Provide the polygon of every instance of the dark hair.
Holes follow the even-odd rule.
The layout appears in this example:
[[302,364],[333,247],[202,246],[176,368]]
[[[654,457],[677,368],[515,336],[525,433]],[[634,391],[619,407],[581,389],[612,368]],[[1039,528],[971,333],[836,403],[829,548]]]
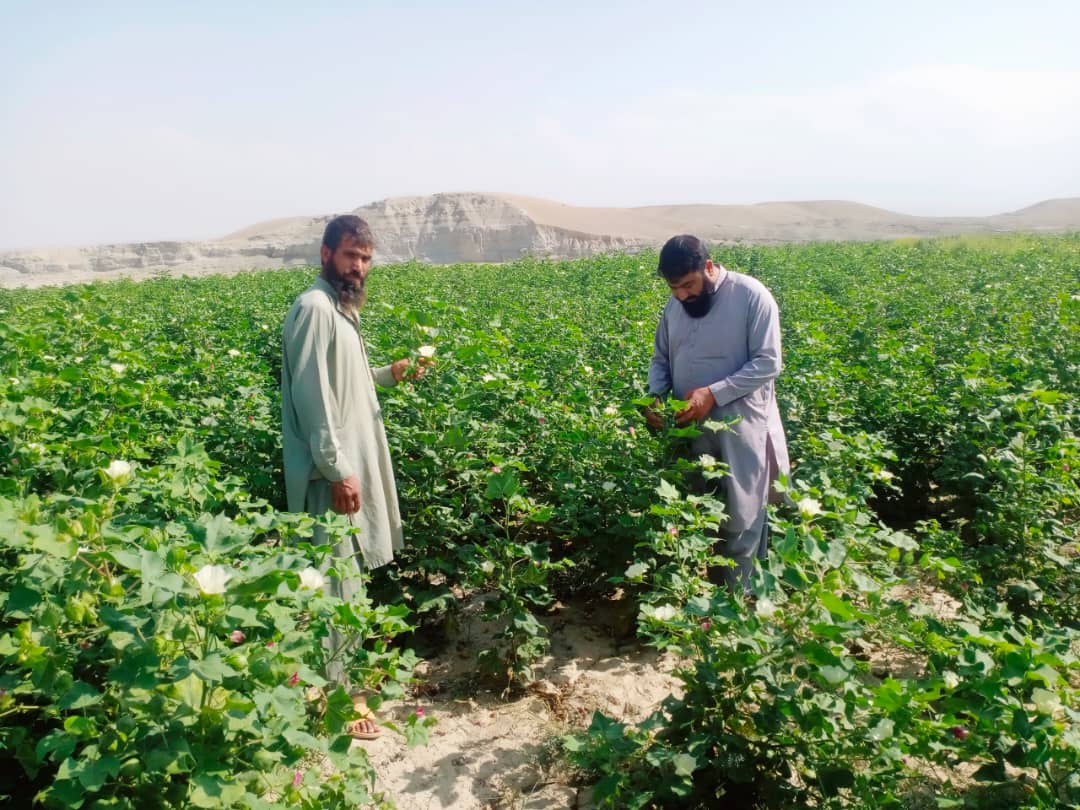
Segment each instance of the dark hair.
[[357,215],[338,215],[329,221],[323,234],[322,245],[333,251],[337,250],[342,240],[347,236],[356,241],[359,245],[374,247],[375,243],[371,229],[367,222]]
[[675,236],[668,240],[660,251],[657,270],[659,274],[669,281],[674,281],[690,273],[703,271],[710,257],[707,246],[701,239],[691,235],[684,234]]

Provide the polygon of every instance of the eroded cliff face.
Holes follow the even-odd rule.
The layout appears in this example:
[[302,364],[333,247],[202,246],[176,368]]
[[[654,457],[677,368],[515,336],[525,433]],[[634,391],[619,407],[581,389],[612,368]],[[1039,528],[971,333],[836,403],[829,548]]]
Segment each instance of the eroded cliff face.
[[[590,234],[535,223],[523,209],[495,196],[480,194],[439,194],[422,197],[391,198],[358,208],[354,212],[369,221],[378,241],[377,262],[387,264],[415,260],[437,264],[510,261],[529,255],[569,258],[642,246],[647,240],[602,234]],[[154,242],[0,253],[0,284],[7,286],[32,286],[112,278],[240,272],[245,270],[317,265],[322,232],[330,216],[287,219],[256,225],[218,240],[183,242]]]
[[[446,193],[427,196],[385,199],[354,210],[370,223],[377,240],[376,260],[383,265],[414,260],[433,263],[507,262],[527,256],[567,258],[660,245],[667,236],[679,232],[695,232],[712,242],[735,241],[767,243],[821,239],[838,240],[885,239],[1013,230],[1056,231],[1080,229],[1080,199],[1048,201],[1021,211],[985,218],[947,218],[913,217],[844,201],[821,201],[733,206],[659,206],[640,208],[579,208],[548,201],[502,194]],[[317,265],[322,232],[331,215],[289,218],[260,223],[217,240],[182,242],[165,241],[0,253],[0,286],[35,286],[127,277],[141,278],[157,275],[195,275]]]

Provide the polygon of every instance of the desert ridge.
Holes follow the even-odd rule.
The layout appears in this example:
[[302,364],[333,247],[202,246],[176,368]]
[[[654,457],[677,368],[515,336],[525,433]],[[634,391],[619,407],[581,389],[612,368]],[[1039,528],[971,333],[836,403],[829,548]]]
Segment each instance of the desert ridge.
[[[1080,230],[1080,198],[1048,200],[1017,211],[986,217],[919,217],[847,201],[772,202],[749,205],[664,205],[622,208],[573,206],[550,200],[513,194],[460,192],[383,199],[353,210],[370,223],[378,241],[378,260],[382,264],[416,261],[442,264],[514,261],[525,256],[567,258],[656,247],[674,233],[692,232],[714,243],[774,244],[815,241],[859,241],[1023,231],[1046,233]],[[283,218],[260,222],[214,240],[143,242],[0,252],[0,287],[37,286],[119,278],[142,278],[159,275],[206,275],[317,264],[324,223],[340,211],[316,216]]]

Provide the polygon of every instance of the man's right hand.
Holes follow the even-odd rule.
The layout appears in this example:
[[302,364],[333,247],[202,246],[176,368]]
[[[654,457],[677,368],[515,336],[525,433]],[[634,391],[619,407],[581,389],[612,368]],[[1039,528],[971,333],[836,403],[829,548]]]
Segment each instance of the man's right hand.
[[645,407],[643,410],[644,417],[648,426],[653,429],[660,430],[665,426],[662,418],[654,408],[660,407],[661,403],[659,398],[653,400],[654,407]]
[[354,475],[340,481],[331,482],[332,508],[337,514],[351,514],[359,511],[361,502],[360,493],[360,486],[358,478]]

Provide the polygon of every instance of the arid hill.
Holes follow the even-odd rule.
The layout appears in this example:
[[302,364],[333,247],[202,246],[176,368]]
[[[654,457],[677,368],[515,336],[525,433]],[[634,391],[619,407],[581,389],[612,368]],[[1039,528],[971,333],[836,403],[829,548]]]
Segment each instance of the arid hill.
[[[753,205],[679,205],[626,208],[595,208],[572,206],[548,200],[497,193],[445,193],[428,196],[393,198],[371,203],[354,210],[370,222],[378,242],[377,260],[382,264],[414,260],[436,263],[505,262],[527,255],[571,258],[598,253],[657,246],[673,233],[692,232],[712,242],[776,243],[823,240],[871,240],[1011,231],[1056,232],[1080,229],[1080,198],[1048,200],[1017,211],[986,217],[916,217],[847,201],[772,202]],[[264,221],[213,241],[153,242],[0,252],[0,286],[35,286],[124,277],[221,273],[317,264],[322,231],[331,214]]]

